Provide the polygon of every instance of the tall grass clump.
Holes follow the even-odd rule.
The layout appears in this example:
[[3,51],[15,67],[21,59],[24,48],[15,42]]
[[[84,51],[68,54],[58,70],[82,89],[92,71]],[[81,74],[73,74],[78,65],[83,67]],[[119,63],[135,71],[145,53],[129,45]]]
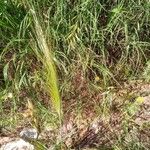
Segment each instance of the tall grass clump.
[[55,109],[59,116],[60,118],[61,116],[61,101],[59,93],[58,84],[58,82],[56,70],[54,62],[54,58],[52,48],[51,41],[49,41],[49,46],[47,43],[46,38],[43,31],[41,24],[43,24],[44,23],[40,22],[40,18],[37,17],[36,11],[38,11],[39,10],[35,10],[34,5],[27,2],[31,16],[33,22],[32,31],[34,34],[35,41],[37,42],[37,47],[33,47],[33,49],[36,48],[40,49],[38,50],[40,51],[39,53],[37,49],[36,51],[35,49],[35,54],[37,55],[38,59],[40,59],[41,60],[44,67],[43,71],[44,71],[45,81],[46,87],[48,91],[49,92],[51,97],[52,103]]
[[[1,9],[1,30],[0,34],[1,42],[1,61],[2,63],[0,68],[2,79],[1,81],[3,88],[6,88],[4,92],[2,88],[2,93],[12,92],[13,94],[13,98],[14,102],[12,105],[11,110],[14,106],[14,111],[17,111],[17,109],[21,104],[23,105],[28,102],[25,97],[19,96],[23,93],[28,97],[29,97],[31,101],[35,100],[34,103],[36,106],[38,103],[39,97],[37,97],[39,89],[36,89],[34,85],[42,79],[45,82],[41,86],[45,85],[45,87],[40,88],[50,94],[51,100],[55,110],[58,114],[59,118],[61,117],[61,102],[59,93],[57,75],[55,65],[53,59],[54,59],[52,50],[52,46],[50,41],[46,41],[46,37],[43,32],[43,28],[41,26],[40,17],[36,17],[38,12],[34,10],[34,6],[36,7],[37,5],[32,5],[32,1],[15,1],[11,0],[13,1],[8,1],[2,2]],[[43,65],[39,66],[37,63],[37,66],[41,69],[34,71],[33,64],[40,61]],[[16,14],[14,18],[12,15],[14,9]],[[36,72],[40,71],[41,75],[37,76]],[[28,60],[27,58],[30,54],[30,58]]]

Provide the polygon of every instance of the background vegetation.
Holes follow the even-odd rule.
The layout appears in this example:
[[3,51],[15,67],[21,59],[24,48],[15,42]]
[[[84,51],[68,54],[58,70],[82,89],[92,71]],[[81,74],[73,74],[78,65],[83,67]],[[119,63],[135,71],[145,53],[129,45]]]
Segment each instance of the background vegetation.
[[80,101],[82,97],[78,96],[78,90],[82,92],[81,88],[88,88],[88,93],[106,89],[111,86],[121,87],[124,81],[139,79],[150,81],[150,0],[59,0],[1,0],[0,3],[0,106],[1,120],[0,124],[3,126],[15,127],[18,122],[25,122],[20,113],[27,107],[31,108],[22,115],[26,118],[30,116],[33,120],[29,123],[39,128],[48,124],[56,126],[60,123],[63,117],[62,103],[72,98]]

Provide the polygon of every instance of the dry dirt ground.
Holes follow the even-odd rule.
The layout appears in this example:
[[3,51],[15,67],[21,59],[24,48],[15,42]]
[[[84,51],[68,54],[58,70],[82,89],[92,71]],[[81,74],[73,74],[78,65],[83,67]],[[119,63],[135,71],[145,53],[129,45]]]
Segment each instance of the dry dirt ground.
[[[144,83],[141,81],[133,81],[129,83],[124,83],[121,88],[110,87],[103,92],[103,91],[95,93],[87,92],[88,90],[84,84],[84,87],[80,86],[77,92],[78,97],[63,101],[64,121],[61,130],[63,144],[65,149],[78,149],[93,148],[97,149],[104,148],[108,149],[114,147],[122,147],[129,144],[133,142],[141,143],[145,149],[150,149],[150,143],[149,145],[150,137],[150,83]],[[46,146],[51,147],[51,141],[55,140],[58,137],[53,130],[44,129],[40,134],[40,138],[47,143]],[[0,136],[0,144],[1,145],[15,139],[14,133],[13,136]]]

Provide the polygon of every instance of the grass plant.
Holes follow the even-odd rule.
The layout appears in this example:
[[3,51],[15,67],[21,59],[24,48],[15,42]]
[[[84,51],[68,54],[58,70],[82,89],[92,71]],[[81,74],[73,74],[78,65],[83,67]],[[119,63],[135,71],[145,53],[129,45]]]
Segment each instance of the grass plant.
[[[13,116],[18,110],[22,111],[29,98],[41,113],[41,117],[44,123],[43,124],[53,123],[61,120],[63,112],[62,103],[67,100],[76,99],[80,106],[84,100],[88,101],[93,96],[81,96],[84,92],[90,95],[103,91],[107,93],[108,87],[113,86],[122,87],[122,82],[134,79],[141,79],[146,81],[150,80],[149,76],[150,68],[149,66],[150,58],[150,1],[148,0],[95,0],[39,0],[1,0],[0,3],[0,111],[2,118],[0,124],[11,125],[15,126],[20,118],[19,114]],[[103,101],[104,107],[98,103],[95,103],[98,112],[102,112],[107,116],[111,112],[112,96],[108,92],[108,96],[103,96]],[[131,149],[147,149],[138,143],[131,143]],[[118,139],[118,143],[114,149],[122,149],[129,146],[124,145]],[[58,116],[57,118],[52,108],[52,104]],[[8,97],[10,92],[13,97]],[[79,107],[82,113],[82,106]]]

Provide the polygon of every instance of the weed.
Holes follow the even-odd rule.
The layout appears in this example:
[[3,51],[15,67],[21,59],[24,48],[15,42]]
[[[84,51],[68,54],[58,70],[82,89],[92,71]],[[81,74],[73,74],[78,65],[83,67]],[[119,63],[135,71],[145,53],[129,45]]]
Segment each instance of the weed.
[[[38,114],[44,125],[51,124],[54,126],[63,119],[62,101],[70,103],[76,103],[78,100],[77,112],[81,113],[84,105],[89,105],[94,96],[95,112],[102,113],[106,116],[110,116],[113,101],[111,93],[107,88],[111,86],[117,86],[122,87],[122,82],[132,79],[141,79],[149,81],[150,41],[150,12],[150,4],[149,0],[115,0],[117,1],[109,0],[102,1],[92,0],[42,0],[6,0],[0,2],[0,112],[2,115],[2,124],[9,122],[11,126],[15,125],[20,118],[19,114],[23,111],[28,99],[29,98],[40,113]],[[140,143],[130,142],[131,149],[144,149],[144,146]],[[127,148],[127,145],[120,145],[122,140],[120,136],[119,144],[114,145],[115,149]],[[132,114],[132,108],[129,106],[127,110]],[[100,92],[106,93],[101,98]],[[51,104],[57,113],[57,116],[51,106]],[[13,93],[11,99],[9,93]],[[70,112],[71,107],[67,105]],[[121,101],[119,106],[124,103]]]

